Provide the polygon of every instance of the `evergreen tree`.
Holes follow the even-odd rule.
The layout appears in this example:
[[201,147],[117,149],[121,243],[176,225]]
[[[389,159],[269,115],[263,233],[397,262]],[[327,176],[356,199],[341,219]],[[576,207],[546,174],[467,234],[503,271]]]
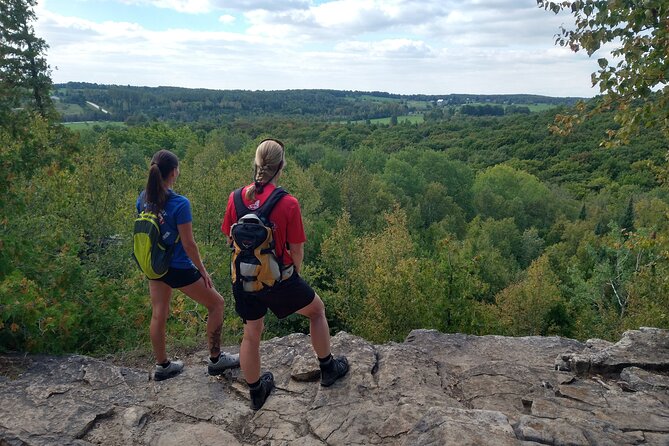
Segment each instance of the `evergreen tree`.
[[12,116],[16,111],[22,109],[35,110],[44,117],[52,115],[53,111],[50,95],[52,84],[45,55],[48,46],[44,40],[36,36],[31,22],[35,20],[36,16],[33,10],[37,0],[0,0],[0,125],[4,126],[16,120]]
[[594,229],[594,234],[598,236],[602,236],[608,232],[608,228],[606,224],[602,221],[598,221]]
[[631,196],[625,211],[619,223],[621,230],[627,233],[635,231],[634,225],[635,215],[634,210],[633,199]]
[[581,220],[585,220],[587,216],[587,213],[585,204],[584,202],[579,213],[578,219]]

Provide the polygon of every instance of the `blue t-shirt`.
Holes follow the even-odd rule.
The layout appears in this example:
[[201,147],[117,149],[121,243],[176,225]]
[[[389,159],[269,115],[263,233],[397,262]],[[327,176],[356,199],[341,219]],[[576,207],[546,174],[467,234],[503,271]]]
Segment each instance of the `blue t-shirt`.
[[[192,217],[191,208],[189,200],[185,197],[176,193],[169,189],[169,195],[165,207],[160,213],[159,217],[161,234],[164,244],[168,246],[174,244],[178,234],[178,230],[177,225],[192,222]],[[170,267],[186,269],[195,267],[193,263],[184,250],[180,237],[174,249],[173,256],[170,263]],[[144,191],[142,191],[137,199],[136,206],[138,213],[144,210],[139,207],[143,205],[146,209],[146,203],[144,203]]]

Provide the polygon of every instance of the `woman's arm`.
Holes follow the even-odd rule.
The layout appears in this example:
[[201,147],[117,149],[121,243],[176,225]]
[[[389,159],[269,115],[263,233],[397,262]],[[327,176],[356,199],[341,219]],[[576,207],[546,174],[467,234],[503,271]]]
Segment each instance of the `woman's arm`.
[[291,258],[292,258],[295,269],[300,274],[301,267],[304,257],[304,243],[290,243],[290,250],[289,250]]
[[200,272],[205,281],[205,285],[209,288],[213,287],[211,279],[204,266],[200,256],[199,250],[195,241],[192,229],[192,222],[177,225],[180,238],[185,251],[189,258],[192,260],[196,267]]

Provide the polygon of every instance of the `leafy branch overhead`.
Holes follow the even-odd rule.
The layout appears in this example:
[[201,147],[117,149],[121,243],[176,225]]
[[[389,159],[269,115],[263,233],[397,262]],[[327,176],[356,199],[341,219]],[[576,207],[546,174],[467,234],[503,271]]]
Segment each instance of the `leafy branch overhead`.
[[558,115],[553,129],[560,133],[568,133],[574,125],[598,113],[609,110],[615,111],[615,120],[619,127],[608,131],[607,146],[628,142],[630,137],[645,128],[657,127],[665,134],[669,134],[669,88],[667,84],[669,77],[669,3],[665,0],[586,0],[555,2],[537,0],[538,6],[557,14],[564,10],[570,12],[575,20],[573,29],[562,26],[556,37],[556,44],[569,48],[575,52],[584,51],[590,56],[597,52],[610,50],[610,56],[597,58],[598,70],[591,75],[593,86],[599,86],[602,97],[598,98],[594,106],[589,108],[581,104],[574,115]]

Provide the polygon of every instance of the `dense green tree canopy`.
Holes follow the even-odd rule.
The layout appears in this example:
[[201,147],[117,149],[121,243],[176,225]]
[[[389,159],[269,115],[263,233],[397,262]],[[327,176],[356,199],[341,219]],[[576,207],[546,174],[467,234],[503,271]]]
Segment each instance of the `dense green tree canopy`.
[[[250,180],[254,147],[266,136],[279,136],[287,145],[287,168],[280,182],[300,199],[307,237],[304,274],[327,304],[333,330],[347,330],[379,341],[400,340],[414,327],[473,333],[558,334],[580,337],[614,337],[633,324],[669,325],[657,310],[666,304],[661,276],[669,266],[669,227],[663,214],[669,209],[669,192],[640,172],[661,164],[666,147],[660,134],[648,134],[615,151],[598,149],[598,137],[611,120],[593,120],[562,140],[545,131],[554,114],[539,114],[492,117],[452,116],[442,121],[413,125],[388,126],[257,119],[213,126],[155,123],[82,129],[79,142],[65,138],[47,121],[35,115],[30,136],[13,137],[7,128],[0,128],[0,158],[9,168],[0,221],[0,339],[5,349],[40,351],[106,351],[147,343],[145,327],[150,316],[144,280],[131,261],[129,235],[137,192],[143,187],[149,155],[163,146],[175,151],[181,158],[181,175],[175,187],[192,201],[195,237],[217,285],[232,308],[229,280],[229,254],[219,229],[229,192]],[[193,341],[201,331],[205,311],[176,294],[170,328],[176,336]],[[308,329],[299,317],[279,321],[268,316],[267,337]],[[243,327],[232,311],[227,313],[224,326],[230,343],[239,336]],[[527,312],[539,312],[541,318],[527,318]]]
[[514,217],[520,228],[525,229],[532,227],[549,227],[552,223],[555,212],[553,208],[554,200],[548,187],[537,178],[530,174],[517,170],[505,165],[497,165],[479,174],[473,186],[474,202],[477,213],[485,217],[499,219]]
[[[51,114],[40,115],[26,85],[11,84],[8,95],[26,107],[20,124],[29,131],[17,132],[16,120],[0,121],[0,307],[0,351],[105,353],[148,345],[147,328],[150,312],[145,279],[131,261],[131,227],[136,197],[144,185],[151,154],[166,147],[179,155],[181,174],[175,188],[190,199],[193,209],[193,228],[200,251],[230,309],[229,249],[219,229],[229,192],[251,180],[254,148],[265,137],[277,137],[286,143],[287,164],[279,182],[299,198],[307,239],[303,274],[326,303],[332,330],[345,330],[377,342],[403,339],[412,328],[427,328],[477,334],[553,334],[583,338],[616,338],[626,329],[646,325],[669,327],[667,275],[669,271],[669,193],[656,174],[663,170],[668,137],[654,128],[639,134],[613,152],[598,146],[603,132],[614,124],[612,112],[600,113],[562,139],[545,131],[557,111],[480,116],[461,113],[454,107],[467,104],[468,97],[451,95],[449,107],[422,123],[349,122],[295,118],[305,110],[319,113],[331,106],[336,116],[385,111],[386,118],[409,107],[406,98],[375,93],[372,108],[343,92],[270,92],[256,96],[247,92],[185,91],[181,89],[79,88],[82,100],[90,89],[129,114],[137,102],[155,113],[107,126],[94,124],[75,132],[63,128]],[[176,292],[168,325],[173,338],[191,347],[201,338],[206,310]],[[265,322],[268,337],[309,330],[302,318],[279,320],[269,314]],[[225,312],[225,342],[237,342],[244,326],[232,311]],[[576,2],[575,8],[621,8],[629,3],[615,2]],[[646,2],[664,15],[664,6],[653,0]],[[195,120],[190,111],[210,107]],[[190,94],[192,102],[176,104]],[[4,6],[35,3],[3,2]],[[650,109],[654,120],[664,116]],[[327,108],[315,103],[324,98]],[[650,28],[640,34],[654,36]],[[231,113],[222,118],[223,107]]]

